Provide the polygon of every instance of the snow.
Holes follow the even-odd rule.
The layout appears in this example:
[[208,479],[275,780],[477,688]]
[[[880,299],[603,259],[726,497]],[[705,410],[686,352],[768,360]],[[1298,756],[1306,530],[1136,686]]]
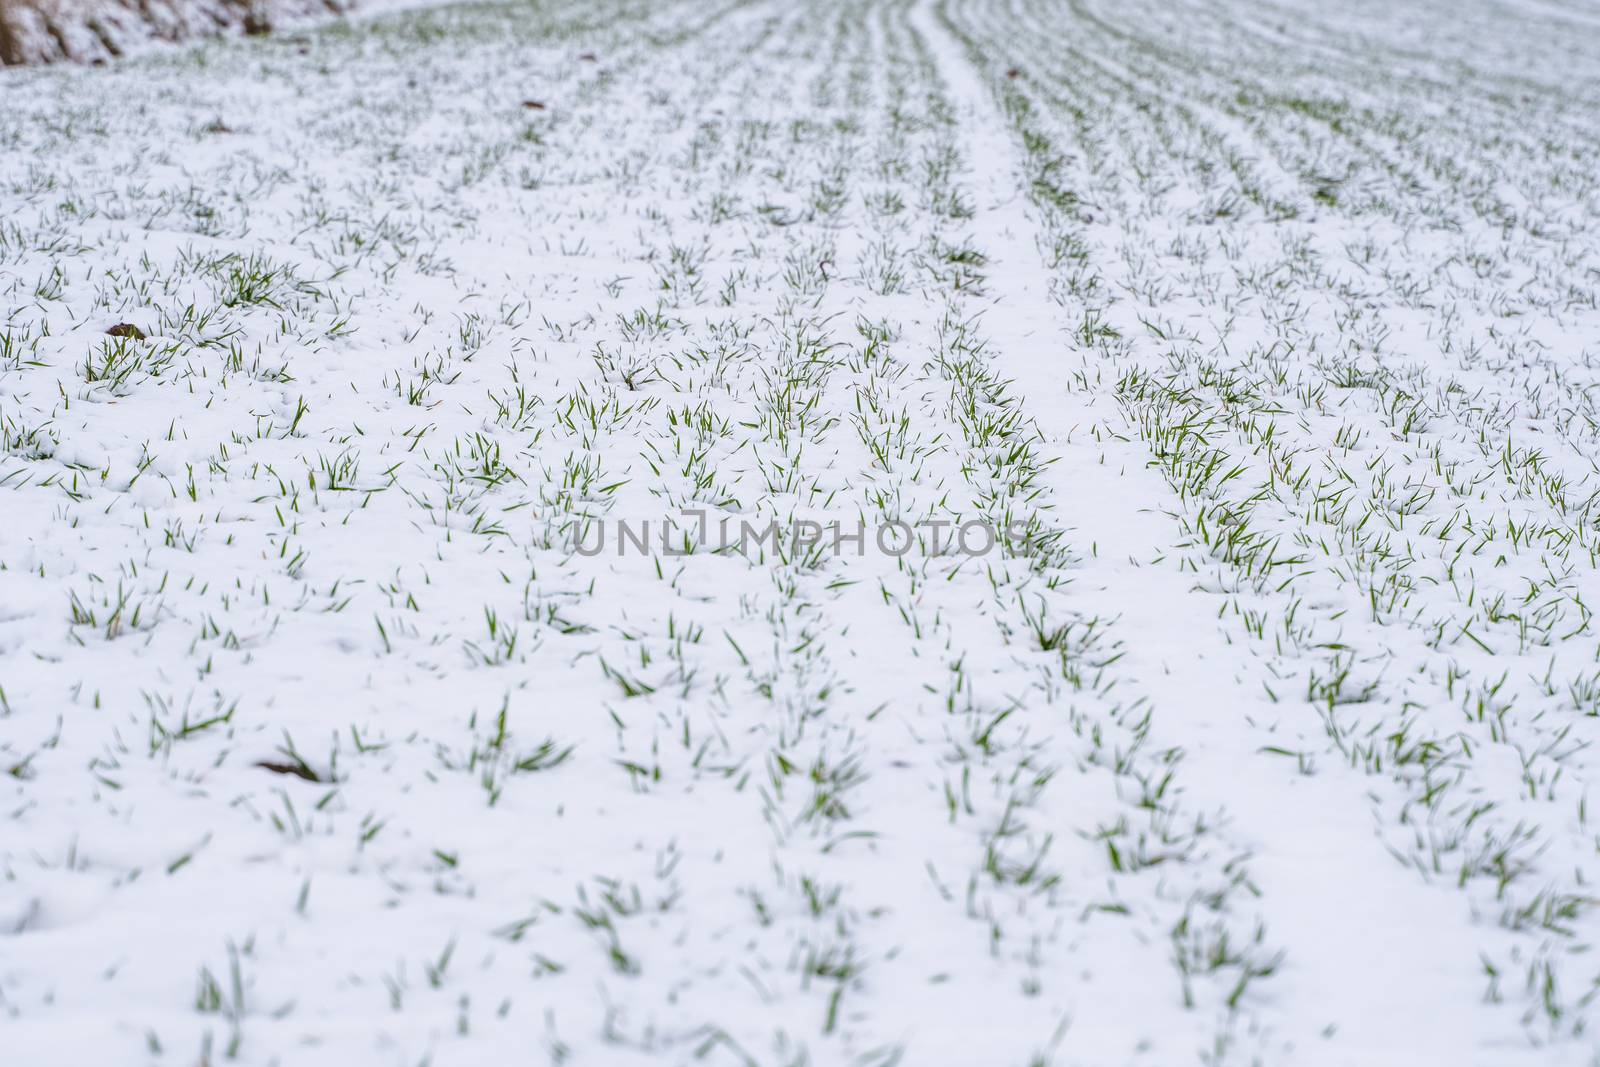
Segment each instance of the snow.
[[[1581,5],[1050,0],[551,0],[401,10],[270,37],[145,52],[113,65],[0,71],[0,772],[0,1047],[19,1064],[1252,1064],[1592,1063],[1595,848],[1587,797],[1600,712],[1595,355],[1600,342],[1600,57]],[[740,528],[776,534],[716,550]]]
[[356,20],[423,6],[434,6],[449,0],[437,0],[431,5],[425,0],[3,0],[0,4],[0,65],[21,65],[68,61],[99,64],[145,51],[162,44],[174,44],[221,34],[259,34],[301,29],[307,25],[339,18]]

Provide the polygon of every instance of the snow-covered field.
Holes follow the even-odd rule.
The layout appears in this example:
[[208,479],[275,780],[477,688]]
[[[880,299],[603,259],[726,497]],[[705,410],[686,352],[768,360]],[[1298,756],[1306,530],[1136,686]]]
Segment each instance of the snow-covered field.
[[0,73],[0,1061],[10,1065],[852,1065],[1584,1065],[1600,1057],[1600,815],[1588,793],[1600,774],[1600,232],[1600,9],[1579,0],[534,0],[414,11],[291,37],[215,43],[105,67]]

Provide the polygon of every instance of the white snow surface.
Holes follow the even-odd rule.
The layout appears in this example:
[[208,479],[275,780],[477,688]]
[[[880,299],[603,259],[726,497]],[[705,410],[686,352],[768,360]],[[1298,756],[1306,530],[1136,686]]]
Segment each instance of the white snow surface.
[[360,18],[427,5],[429,0],[0,0],[0,65],[18,65],[70,61],[100,64],[165,44],[174,44],[222,34],[265,33],[301,29],[308,23],[336,18]]
[[[1600,36],[1579,0],[1311,4],[1309,0],[523,0],[404,11],[282,38],[214,41],[105,66],[0,71],[0,1058],[8,1065],[726,1064],[731,1065],[1527,1065],[1596,1063],[1599,838],[1588,803],[1600,735],[1600,204]],[[717,528],[773,524],[779,537],[719,551]],[[1002,536],[972,551],[949,539],[962,526]],[[876,542],[893,523],[918,535],[908,551]]]

